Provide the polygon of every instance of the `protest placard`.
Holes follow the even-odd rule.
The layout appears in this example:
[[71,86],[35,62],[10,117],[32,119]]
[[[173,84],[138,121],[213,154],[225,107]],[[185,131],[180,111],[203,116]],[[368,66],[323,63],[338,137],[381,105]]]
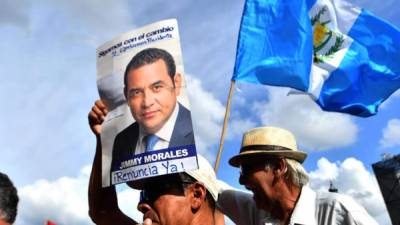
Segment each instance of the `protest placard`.
[[177,21],[173,19],[157,22],[123,34],[100,46],[97,50],[97,84],[100,96],[107,104],[109,111],[103,125],[101,137],[102,151],[102,187],[160,175],[197,169],[197,158],[189,103],[186,91],[184,72]]

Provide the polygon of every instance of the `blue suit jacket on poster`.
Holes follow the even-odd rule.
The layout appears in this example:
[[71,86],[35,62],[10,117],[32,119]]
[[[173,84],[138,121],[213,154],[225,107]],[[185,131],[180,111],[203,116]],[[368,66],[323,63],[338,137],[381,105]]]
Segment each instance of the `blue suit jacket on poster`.
[[[139,124],[136,122],[129,126],[119,133],[115,138],[112,153],[112,159],[111,170],[119,170],[119,163],[124,160],[128,159],[136,154],[135,152],[139,134]],[[189,145],[194,145],[194,136],[193,131],[190,111],[180,104],[178,104],[179,109],[177,117],[170,141],[169,147],[173,147]]]

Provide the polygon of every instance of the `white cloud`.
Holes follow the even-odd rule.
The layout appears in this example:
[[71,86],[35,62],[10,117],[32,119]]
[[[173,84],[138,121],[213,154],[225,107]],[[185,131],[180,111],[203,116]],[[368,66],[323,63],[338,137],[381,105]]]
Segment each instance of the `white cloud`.
[[393,105],[394,107],[394,105],[400,96],[400,90],[398,90],[395,92],[390,96],[380,105],[379,109],[386,109]]
[[227,134],[227,139],[230,139],[239,137],[241,138],[244,132],[245,132],[252,128],[256,127],[256,123],[250,119],[242,119],[237,116],[232,116],[229,121],[230,126],[229,127]]
[[126,184],[122,184],[123,188],[121,191],[118,191],[118,204],[121,210],[127,215],[133,219],[138,222],[142,222],[143,214],[137,210],[137,205],[139,201],[140,191],[129,188]]
[[390,224],[390,220],[378,185],[374,175],[367,171],[362,162],[354,158],[348,158],[342,162],[331,162],[325,158],[321,158],[318,162],[318,168],[315,170],[310,172],[310,183],[313,189],[319,191],[327,191],[329,187],[329,181],[332,180],[335,186],[339,189],[339,193],[350,195],[360,204],[365,207],[368,212],[377,220],[379,224]]
[[[225,112],[225,106],[211,93],[204,89],[201,80],[188,75],[186,76],[187,82],[187,90],[191,104],[192,119],[196,140],[196,145],[199,152],[211,161],[215,159],[216,150],[215,145],[219,143]],[[225,138],[228,140],[242,135],[244,131],[249,129],[255,126],[255,123],[248,118],[244,119],[237,114],[232,113],[229,119],[229,124]]]
[[104,41],[103,37],[111,38],[121,32],[125,32],[132,28],[133,23],[132,20],[132,15],[129,9],[128,1],[109,1],[111,0],[102,1],[100,5],[98,1],[92,0],[75,2],[64,0],[55,2],[50,0],[45,4],[53,6],[53,10],[57,10],[67,17],[64,19],[66,19],[71,28],[65,34],[65,38],[76,41],[82,41],[82,39],[86,40],[92,43],[94,46],[99,44],[99,41]]
[[84,167],[78,177],[62,177],[54,181],[50,181],[42,179],[37,181],[32,184],[19,188],[19,195],[20,199],[19,210],[16,225],[44,224],[45,220],[51,220],[59,224],[90,224],[91,222],[88,213],[87,190],[90,167]]
[[320,109],[319,106],[306,95],[287,95],[288,90],[284,88],[269,88],[270,98],[268,102],[260,102],[255,104],[254,109],[254,114],[259,115],[263,125],[283,127],[293,132],[297,139],[299,145],[304,147],[308,150],[323,150],[347,146],[355,142],[357,137],[358,129],[356,125],[348,115],[339,113],[325,112]]
[[380,143],[382,147],[393,147],[400,146],[400,119],[392,119],[388,121],[387,125],[383,130],[383,135],[381,138]]
[[30,1],[24,0],[19,1],[7,0],[3,0],[1,4],[0,11],[0,24],[6,24],[16,26],[25,29],[29,26],[29,15],[28,15],[30,7],[31,6]]
[[[82,168],[79,175],[75,177],[62,177],[52,181],[42,179],[18,189],[18,193],[20,198],[19,209],[17,219],[15,225],[44,224],[48,219],[60,225],[67,224],[81,225],[93,224],[88,215],[88,200],[87,196],[88,182],[91,170],[89,165]],[[126,214],[137,221],[142,221],[142,214],[136,208],[139,198],[139,191],[131,189],[125,185],[117,185],[118,195],[118,201],[120,209]]]
[[52,42],[55,42],[59,40],[81,44],[83,42],[91,44],[94,48],[100,41],[105,41],[104,36],[108,39],[113,37],[120,32],[124,32],[132,28],[132,15],[127,1],[118,1],[118,2],[107,0],[100,2],[92,0],[75,2],[65,0],[57,1],[46,0],[33,3],[25,0],[19,1],[6,0],[0,9],[0,24],[12,25],[27,30],[31,34],[35,34],[30,37],[40,37],[33,43],[39,43],[43,41],[41,34],[45,31],[51,30],[53,35]]
[[[332,180],[336,179],[339,173],[339,169],[336,163],[331,163],[331,162],[325,158],[320,158],[322,159],[318,160],[317,165],[318,169],[310,172],[310,177],[313,181],[313,184],[319,186],[325,184],[331,180]],[[315,182],[320,182],[319,181],[323,183],[317,183]]]
[[210,159],[213,154],[210,148],[213,145],[218,142],[221,130],[221,126],[225,111],[224,106],[210,93],[203,89],[202,84],[200,80],[187,75],[186,77],[187,81],[187,91],[189,96],[191,108],[193,125],[195,134],[197,150],[207,158]]

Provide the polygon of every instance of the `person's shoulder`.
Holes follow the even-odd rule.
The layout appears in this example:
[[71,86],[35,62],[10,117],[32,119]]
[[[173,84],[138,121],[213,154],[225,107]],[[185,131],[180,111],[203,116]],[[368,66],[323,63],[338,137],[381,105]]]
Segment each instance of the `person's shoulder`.
[[218,180],[218,187],[219,191],[218,199],[218,203],[227,205],[238,204],[243,206],[247,204],[251,205],[255,204],[252,194],[248,192],[234,188],[226,183],[220,180]]
[[124,160],[129,157],[133,154],[135,153],[136,145],[139,134],[139,125],[135,122],[123,130],[118,133],[115,137],[114,142],[112,149],[112,159],[111,168],[115,168],[116,164],[117,164],[121,161]]
[[[136,147],[136,143],[139,136],[139,127],[138,123],[135,122],[127,127],[123,130],[118,133],[115,137],[114,142],[113,149],[124,149],[127,147],[131,148],[131,147],[135,148]],[[116,151],[120,151],[118,150],[113,150],[113,152]]]
[[138,135],[139,133],[139,126],[137,122],[134,122],[123,130],[119,132],[116,136],[116,140],[118,138],[128,137],[132,137],[132,135]]
[[350,196],[338,193],[328,192],[318,192],[317,194],[317,198],[318,204],[322,204],[335,205],[339,204],[343,206],[345,208],[354,209],[360,207],[362,208],[359,204],[354,201]]
[[347,218],[349,220],[355,221],[359,224],[369,224],[374,225],[378,223],[368,214],[365,208],[358,203],[350,196],[344,194],[328,192],[318,192],[317,195],[317,209],[323,209],[326,211],[330,211],[335,212],[335,215],[343,214],[339,217],[343,218]]
[[178,113],[179,111],[179,114],[190,115],[190,110],[187,108],[182,104],[178,102],[179,109]]
[[270,219],[270,214],[263,210],[257,208],[254,200],[253,195],[247,192],[235,189],[227,189],[223,188],[225,189],[220,189],[218,199],[217,205],[218,209],[226,215],[236,224],[264,224],[267,219]]
[[[175,122],[173,134],[173,137],[170,139],[185,137],[189,140],[184,141],[189,143],[190,144],[194,143],[193,129],[192,126],[191,114],[189,110],[184,106],[180,103],[178,103],[179,108],[177,118]],[[175,141],[182,142],[178,140],[177,140],[173,140]]]

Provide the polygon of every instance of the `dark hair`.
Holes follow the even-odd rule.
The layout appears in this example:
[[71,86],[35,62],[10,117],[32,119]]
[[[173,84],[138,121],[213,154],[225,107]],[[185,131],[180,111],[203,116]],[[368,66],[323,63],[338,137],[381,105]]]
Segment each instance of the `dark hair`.
[[[148,48],[141,51],[134,56],[128,64],[125,70],[124,77],[124,82],[125,88],[127,85],[127,79],[128,73],[132,70],[139,68],[142,66],[153,63],[160,59],[162,59],[165,63],[167,67],[168,73],[171,78],[172,82],[176,71],[176,66],[173,58],[171,54],[166,51],[162,49],[154,48]],[[175,83],[173,82],[173,83],[175,87]]]
[[17,193],[17,191],[12,182],[7,175],[0,172],[0,219],[1,219],[6,222],[11,224],[15,221],[17,213],[17,207],[19,199]]

